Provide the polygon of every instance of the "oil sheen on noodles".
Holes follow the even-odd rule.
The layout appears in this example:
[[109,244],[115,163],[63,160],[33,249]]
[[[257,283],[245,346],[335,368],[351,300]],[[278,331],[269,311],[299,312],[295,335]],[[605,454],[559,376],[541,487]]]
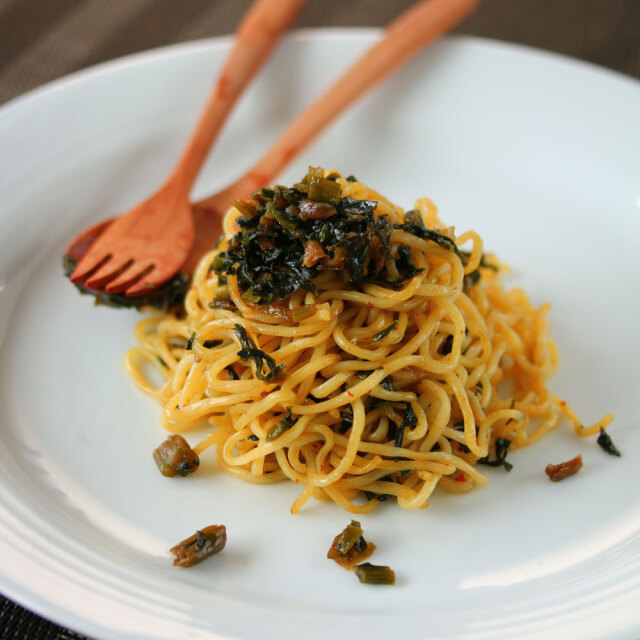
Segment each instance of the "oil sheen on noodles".
[[[439,221],[434,204],[423,198],[414,205],[427,227],[455,240],[457,247],[466,249],[464,261],[460,253],[396,227],[391,234],[391,257],[402,247],[409,247],[413,264],[420,270],[397,290],[376,284],[348,285],[332,270],[315,278],[316,295],[300,289],[278,305],[254,305],[243,298],[235,275],[226,279],[227,308],[211,308],[222,286],[210,266],[237,230],[235,222],[240,212],[233,207],[225,218],[225,239],[200,261],[185,301],[185,316],[158,315],[142,320],[135,331],[139,345],[126,353],[126,366],[136,385],[162,403],[164,428],[181,434],[208,420],[212,432],[194,447],[197,455],[216,455],[219,468],[249,482],[263,484],[291,480],[303,490],[290,509],[295,513],[311,498],[331,500],[352,513],[368,513],[392,495],[404,509],[425,508],[436,486],[459,494],[488,483],[476,461],[496,455],[496,443],[509,443],[511,450],[533,444],[557,426],[562,414],[571,422],[579,435],[594,435],[612,419],[608,415],[591,427],[584,427],[574,412],[545,386],[557,366],[557,349],[549,334],[548,305],[534,307],[522,289],[505,290],[498,281],[501,268],[493,257],[483,257],[482,239],[474,230],[457,236]],[[240,325],[254,345],[285,367],[273,381],[259,380],[252,360],[242,360],[236,325]],[[372,189],[340,177],[341,197],[377,201],[376,216],[386,215],[392,223],[403,223],[404,212]],[[150,383],[149,366],[154,367],[166,381],[160,386]],[[285,428],[274,438],[274,428],[283,422]],[[388,270],[393,272],[395,262],[388,259]]]

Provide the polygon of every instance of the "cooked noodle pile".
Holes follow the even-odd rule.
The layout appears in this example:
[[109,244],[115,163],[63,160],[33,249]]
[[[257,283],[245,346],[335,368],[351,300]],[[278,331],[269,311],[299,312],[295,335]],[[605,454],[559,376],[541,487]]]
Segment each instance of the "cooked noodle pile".
[[[333,501],[351,513],[366,513],[391,496],[406,510],[426,506],[436,486],[459,493],[488,483],[477,462],[509,467],[505,453],[535,442],[557,426],[561,413],[571,420],[580,436],[595,434],[612,419],[608,416],[586,429],[567,405],[548,390],[545,384],[557,366],[557,349],[549,334],[548,304],[535,308],[521,289],[506,290],[498,283],[499,264],[483,254],[482,240],[473,230],[458,236],[439,222],[434,204],[421,198],[410,217],[437,234],[412,233],[406,213],[361,183],[334,176],[342,198],[375,201],[375,219],[385,216],[393,226],[384,265],[386,277],[402,284],[394,286],[369,280],[354,284],[337,268],[324,270],[314,278],[312,291],[301,287],[282,300],[259,304],[240,287],[238,276],[228,272],[221,280],[212,266],[216,257],[227,250],[241,212],[232,207],[225,220],[225,239],[200,262],[185,300],[183,316],[163,315],[146,318],[135,331],[140,345],[130,350],[125,361],[136,385],[162,403],[164,427],[180,434],[207,420],[213,426],[210,434],[193,448],[201,456],[215,451],[220,468],[249,482],[265,484],[290,479],[303,490],[291,508],[295,514],[310,497]],[[159,389],[149,382],[145,367],[151,363],[167,380]],[[399,265],[410,256],[413,275],[402,280]],[[274,361],[253,357],[257,352]],[[442,238],[455,241],[454,250]]]

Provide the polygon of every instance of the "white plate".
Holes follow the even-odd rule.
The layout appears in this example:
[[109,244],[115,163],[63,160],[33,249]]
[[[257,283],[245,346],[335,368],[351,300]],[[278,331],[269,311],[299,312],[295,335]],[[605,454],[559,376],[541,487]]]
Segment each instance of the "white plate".
[[[297,486],[255,487],[221,474],[206,454],[198,475],[170,482],[156,471],[150,452],[165,435],[158,424],[159,408],[130,385],[121,364],[139,314],[94,307],[62,278],[60,256],[70,236],[93,221],[127,209],[157,187],[173,163],[230,44],[226,39],[178,46],[107,64],[37,91],[0,110],[0,328],[5,329],[0,368],[0,591],[44,615],[96,638],[126,638],[468,638],[637,638],[640,634],[640,523],[638,398],[638,234],[640,230],[640,86],[636,81],[567,59],[494,42],[457,37],[439,44],[334,124],[281,178],[285,184],[301,176],[309,163],[353,173],[404,206],[427,194],[439,204],[444,221],[481,232],[487,247],[513,266],[512,284],[525,286],[536,303],[552,302],[552,331],[561,349],[561,367],[551,386],[590,422],[610,410],[616,415],[611,432],[624,457],[608,457],[591,440],[577,440],[566,424],[535,447],[512,453],[513,471],[489,470],[490,485],[462,497],[437,493],[427,511],[405,512],[389,502],[362,520],[367,536],[379,546],[374,561],[394,567],[399,583],[391,589],[366,586],[325,558],[326,548],[350,517],[331,504],[308,504],[298,516],[288,514]],[[288,40],[236,110],[199,183],[197,196],[215,191],[248,167],[308,101],[376,38],[374,31],[326,31],[297,34]],[[167,548],[196,529],[220,521],[228,526],[229,540],[225,553],[189,571],[173,568]],[[579,476],[556,486],[543,472],[546,463],[561,461],[581,452],[586,464]]]

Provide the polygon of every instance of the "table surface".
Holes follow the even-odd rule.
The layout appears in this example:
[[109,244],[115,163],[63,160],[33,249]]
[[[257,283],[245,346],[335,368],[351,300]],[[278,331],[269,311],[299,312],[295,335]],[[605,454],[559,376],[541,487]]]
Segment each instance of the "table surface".
[[[232,33],[251,0],[111,0],[1,0],[0,9],[0,104],[29,90],[79,69],[135,52],[174,43]],[[579,58],[640,79],[640,0],[482,0],[480,9],[454,32],[519,43]],[[310,0],[294,26],[301,28],[345,26],[384,26],[415,0]],[[20,640],[35,638],[50,640],[83,639],[80,635],[44,620],[0,595],[0,639]]]

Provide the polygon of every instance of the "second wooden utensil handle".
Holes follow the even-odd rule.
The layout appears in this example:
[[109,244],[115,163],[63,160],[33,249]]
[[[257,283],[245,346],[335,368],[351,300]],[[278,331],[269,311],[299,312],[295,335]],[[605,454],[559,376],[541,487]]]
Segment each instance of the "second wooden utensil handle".
[[294,21],[306,0],[257,0],[250,8],[238,28],[234,47],[221,72],[195,129],[179,162],[170,179],[179,180],[187,196],[211,147],[236,100],[279,41],[282,35]]
[[[382,39],[360,58],[308,108],[293,123],[252,169],[233,185],[210,199],[217,204],[227,197],[232,198],[246,197],[253,189],[269,184],[300,150],[307,146],[320,132],[355,100],[407,62],[428,44],[451,29],[470,13],[477,5],[479,0],[422,0],[405,12],[388,27]],[[207,205],[206,199],[200,204]]]

